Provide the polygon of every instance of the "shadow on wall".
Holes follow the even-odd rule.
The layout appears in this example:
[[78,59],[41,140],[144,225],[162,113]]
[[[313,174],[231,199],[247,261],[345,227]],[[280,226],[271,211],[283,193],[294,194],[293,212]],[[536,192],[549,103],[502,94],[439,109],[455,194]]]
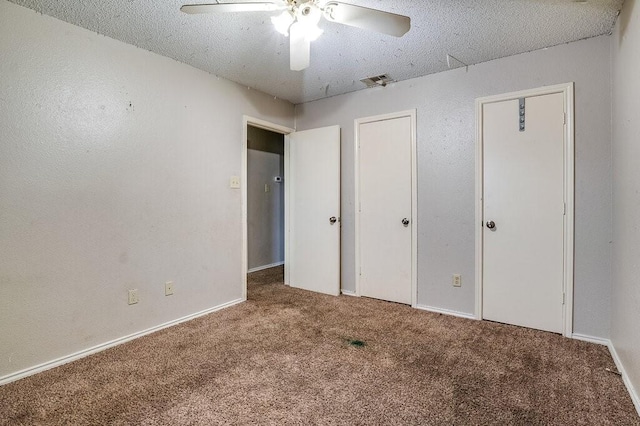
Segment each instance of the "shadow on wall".
[[[619,42],[619,48],[623,45],[625,39],[625,35],[635,11],[636,1],[634,0],[624,0],[624,11],[626,12],[620,14],[618,18],[620,20],[619,25],[619,35],[620,33]],[[614,29],[615,32],[615,26]]]

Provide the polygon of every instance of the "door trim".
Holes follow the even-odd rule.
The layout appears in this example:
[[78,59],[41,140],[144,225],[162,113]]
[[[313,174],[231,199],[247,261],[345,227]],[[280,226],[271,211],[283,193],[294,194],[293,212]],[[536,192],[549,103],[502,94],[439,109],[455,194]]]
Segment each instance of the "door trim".
[[476,99],[476,156],[475,223],[476,258],[475,263],[475,316],[476,320],[482,320],[483,270],[483,159],[483,105],[526,97],[546,95],[559,93],[563,94],[565,114],[564,149],[564,200],[566,207],[564,219],[564,265],[563,288],[565,298],[563,308],[563,336],[571,338],[573,329],[573,299],[574,277],[574,190],[575,182],[574,127],[574,82],[556,85],[486,97]]
[[417,157],[416,122],[416,109],[413,109],[404,111],[393,113],[361,118],[354,120],[355,131],[354,132],[354,166],[355,220],[354,224],[355,234],[355,296],[361,296],[360,270],[361,265],[360,252],[360,213],[359,209],[360,201],[360,177],[359,142],[360,138],[359,127],[362,124],[400,118],[409,117],[411,122],[411,201],[412,205],[411,210],[412,221],[411,240],[411,295],[412,299],[411,306],[415,308],[417,305],[417,234],[418,227],[417,212]]
[[[241,211],[242,233],[242,257],[241,264],[242,300],[247,301],[248,248],[248,226],[247,222],[248,218],[247,184],[248,174],[248,143],[247,145],[248,131],[247,129],[248,125],[284,135],[285,155],[285,177],[287,177],[288,161],[288,151],[289,141],[288,135],[296,130],[294,129],[249,116],[243,115],[242,141],[241,168],[241,190],[242,206]],[[285,178],[285,283],[289,281],[286,275],[289,258],[289,254],[288,250],[290,246],[288,239],[289,235],[288,230],[288,180]]]

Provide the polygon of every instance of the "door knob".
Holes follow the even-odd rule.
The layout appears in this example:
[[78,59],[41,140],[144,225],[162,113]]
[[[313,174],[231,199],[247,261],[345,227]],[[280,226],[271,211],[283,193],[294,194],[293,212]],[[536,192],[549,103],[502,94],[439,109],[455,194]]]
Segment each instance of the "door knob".
[[334,216],[330,218],[329,221],[331,225],[333,225],[339,220]]
[[408,226],[410,222],[408,218],[403,218],[402,220],[402,224],[406,227],[408,227]]
[[492,221],[488,221],[486,224],[487,228],[492,230],[495,229],[495,223]]

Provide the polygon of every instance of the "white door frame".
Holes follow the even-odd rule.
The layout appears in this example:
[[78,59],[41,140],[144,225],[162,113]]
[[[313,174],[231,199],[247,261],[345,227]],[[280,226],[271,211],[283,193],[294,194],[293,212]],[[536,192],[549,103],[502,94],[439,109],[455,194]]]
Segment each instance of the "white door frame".
[[560,93],[564,95],[565,121],[564,146],[564,201],[565,205],[564,228],[564,266],[563,289],[564,294],[563,317],[563,335],[571,338],[573,327],[573,303],[574,269],[574,169],[575,165],[574,146],[574,82],[562,84],[480,98],[476,99],[476,203],[475,208],[476,254],[475,283],[476,287],[475,302],[475,318],[479,320],[483,318],[482,306],[483,284],[483,143],[483,105],[526,97],[537,96]]
[[247,193],[248,166],[247,162],[248,154],[247,140],[248,136],[247,128],[249,125],[284,135],[285,179],[284,178],[285,190],[285,277],[285,282],[288,282],[287,271],[287,267],[289,259],[289,237],[288,226],[289,208],[288,204],[289,196],[289,186],[287,176],[289,164],[288,165],[289,153],[289,140],[288,135],[296,130],[291,128],[248,116],[243,114],[242,143],[241,174],[242,210],[242,259],[241,264],[242,300],[247,301],[248,248],[248,228]]
[[417,231],[418,227],[417,212],[417,163],[416,118],[416,109],[393,113],[361,118],[355,120],[354,145],[354,169],[355,177],[354,181],[355,199],[355,296],[361,296],[360,267],[361,267],[360,248],[360,177],[359,142],[360,138],[359,125],[373,122],[400,118],[409,117],[411,121],[411,204],[412,202],[411,213],[412,226],[411,233],[411,294],[412,299],[411,306],[415,308],[417,305]]

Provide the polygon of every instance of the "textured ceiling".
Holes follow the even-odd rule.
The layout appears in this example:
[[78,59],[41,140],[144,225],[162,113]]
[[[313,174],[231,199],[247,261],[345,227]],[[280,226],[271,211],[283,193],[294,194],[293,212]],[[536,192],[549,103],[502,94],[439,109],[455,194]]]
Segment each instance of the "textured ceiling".
[[[358,80],[366,77],[386,73],[396,80],[403,80],[447,70],[447,53],[468,65],[590,37],[610,33],[623,0],[588,0],[584,2],[563,0],[344,0],[349,3],[411,16],[413,28],[403,38],[396,38],[322,20],[320,26],[326,31],[312,46],[310,68],[299,72],[289,71],[289,40],[275,31],[269,18],[276,13],[260,12],[207,15],[187,15],[178,10],[183,3],[212,3],[212,0],[10,0],[15,3],[68,22],[191,65],[211,73],[290,101],[295,104],[362,89],[366,86]],[[450,63],[452,68],[462,64],[452,59]]]

